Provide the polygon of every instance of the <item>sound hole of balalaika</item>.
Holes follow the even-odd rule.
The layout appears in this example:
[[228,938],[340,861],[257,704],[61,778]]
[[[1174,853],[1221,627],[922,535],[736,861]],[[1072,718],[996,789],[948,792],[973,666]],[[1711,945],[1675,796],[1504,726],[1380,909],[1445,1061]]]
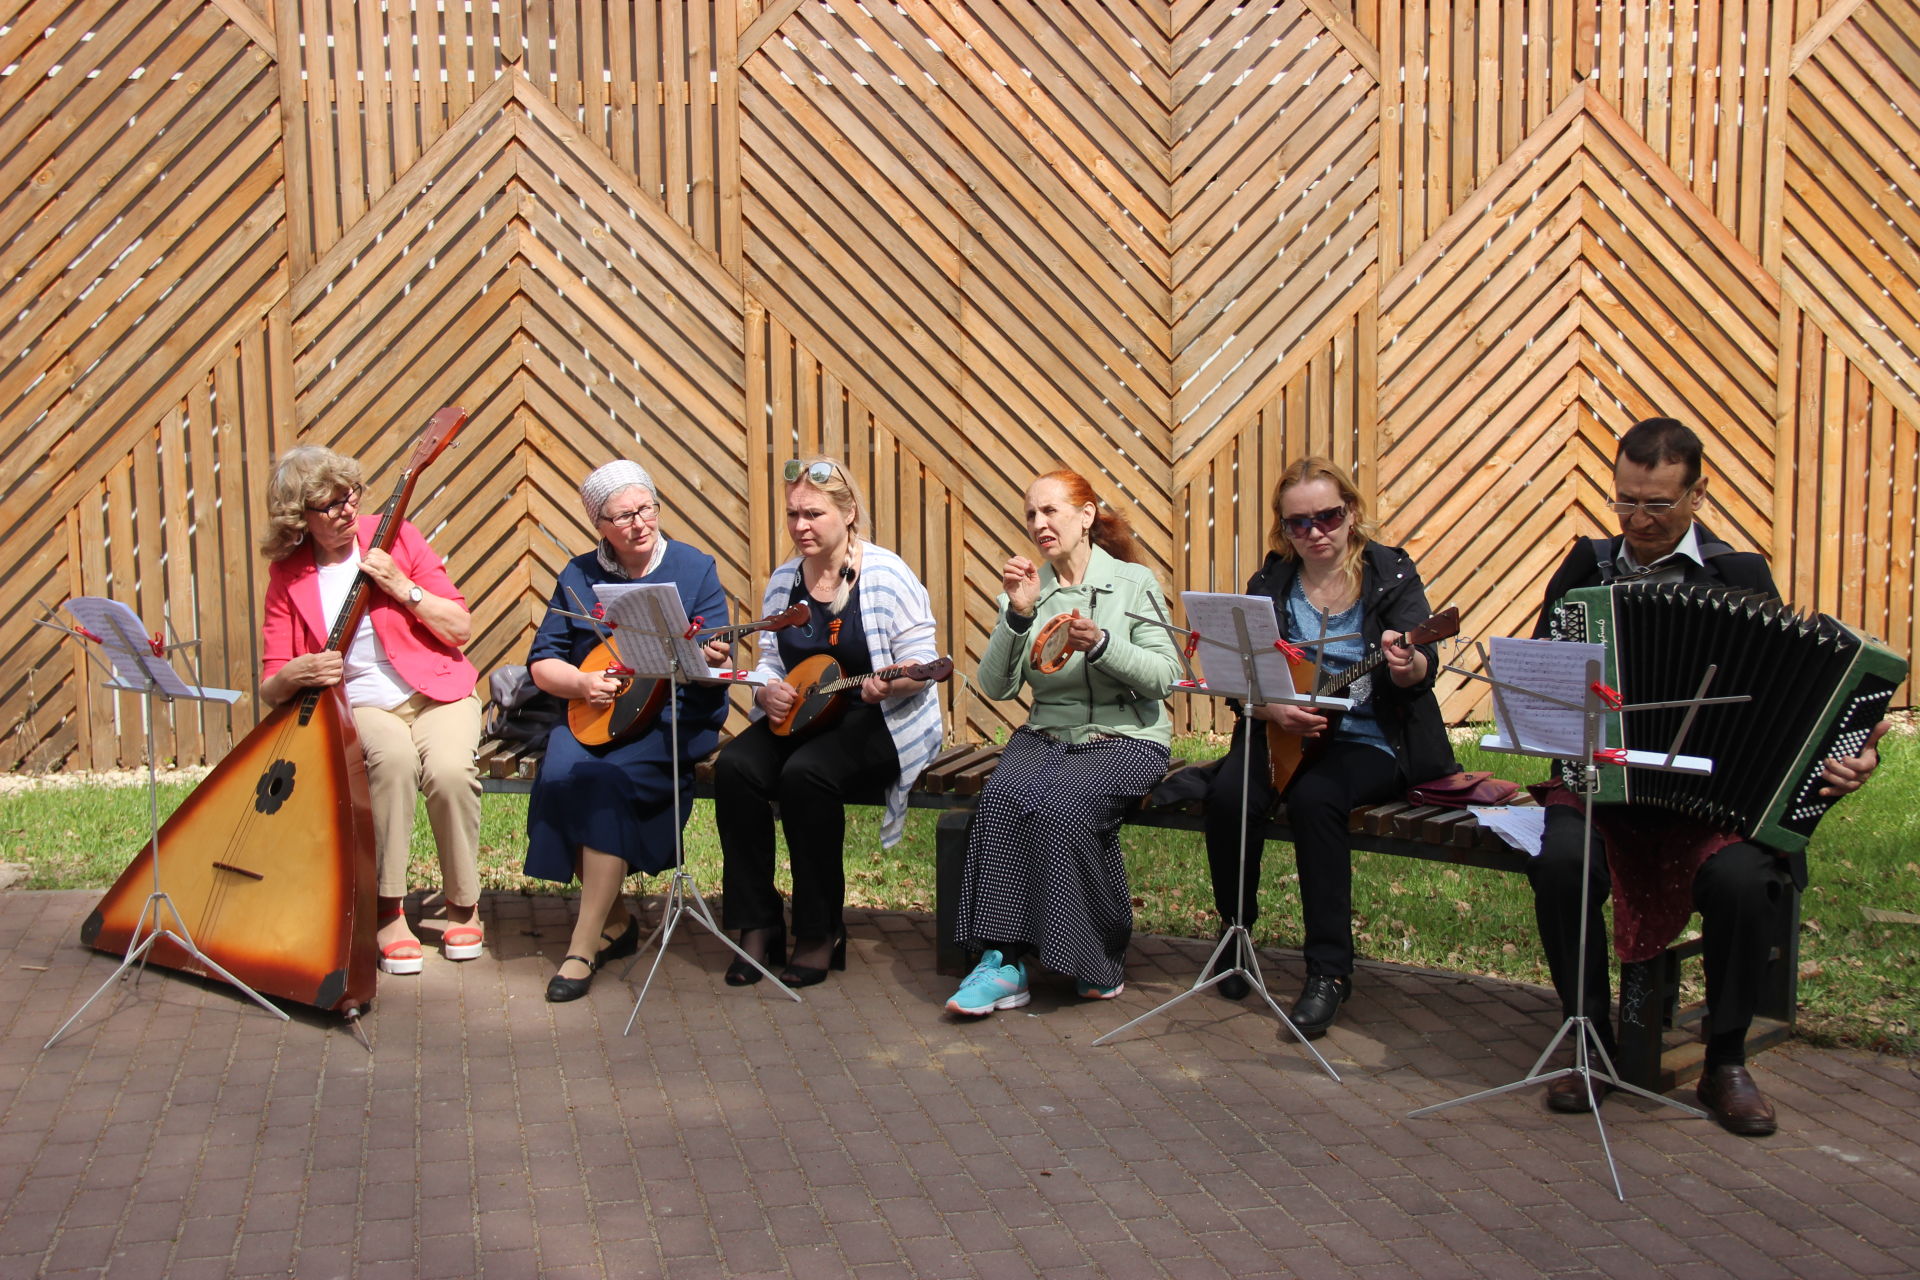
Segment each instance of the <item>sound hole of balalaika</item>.
[[[1706,696],[1749,695],[1749,702],[1701,708],[1679,750],[1713,761],[1709,776],[1639,768],[1602,768],[1600,801],[1664,807],[1790,852],[1801,849],[1833,799],[1819,795],[1823,762],[1831,756],[1856,754],[1906,674],[1906,663],[1867,636],[1826,615],[1800,615],[1778,600],[1754,592],[1694,584],[1633,583],[1572,591],[1555,626],[1558,638],[1606,643],[1614,685],[1629,703],[1692,699],[1709,664],[1718,668]],[[1686,708],[1626,712],[1620,716],[1621,746],[1665,753],[1685,720]]]

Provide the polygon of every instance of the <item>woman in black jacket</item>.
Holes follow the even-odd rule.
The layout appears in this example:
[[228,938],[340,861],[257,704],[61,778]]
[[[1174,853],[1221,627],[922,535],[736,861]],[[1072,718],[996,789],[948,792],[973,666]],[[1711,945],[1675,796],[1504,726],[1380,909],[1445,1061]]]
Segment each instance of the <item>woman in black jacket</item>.
[[[1307,457],[1290,464],[1275,486],[1267,557],[1245,590],[1274,600],[1282,635],[1296,642],[1317,636],[1323,610],[1329,636],[1360,631],[1362,638],[1328,646],[1323,668],[1332,672],[1348,666],[1376,647],[1384,651],[1385,662],[1344,691],[1357,704],[1330,729],[1327,717],[1307,707],[1276,703],[1253,708],[1253,714],[1283,731],[1313,740],[1332,735],[1293,777],[1284,794],[1301,885],[1307,979],[1290,1017],[1308,1039],[1323,1035],[1350,994],[1353,954],[1349,812],[1455,770],[1432,685],[1439,664],[1432,646],[1407,646],[1400,638],[1431,615],[1419,575],[1405,551],[1375,542],[1362,497],[1346,471],[1324,458]],[[1266,724],[1253,726],[1248,784],[1242,792],[1243,760],[1250,735],[1237,727],[1229,755],[1215,776],[1206,804],[1206,836],[1217,910],[1226,924],[1234,923],[1243,811],[1253,832],[1273,803]],[[1244,925],[1255,920],[1263,841],[1254,838],[1245,856]],[[1218,983],[1222,995],[1238,1000],[1248,992],[1246,980],[1234,973]]]

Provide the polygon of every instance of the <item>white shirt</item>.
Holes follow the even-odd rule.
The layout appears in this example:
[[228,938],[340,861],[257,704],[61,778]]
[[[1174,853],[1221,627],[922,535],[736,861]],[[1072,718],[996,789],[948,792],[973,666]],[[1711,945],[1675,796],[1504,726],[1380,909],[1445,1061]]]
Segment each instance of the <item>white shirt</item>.
[[[369,614],[363,614],[345,653],[343,663],[343,680],[350,705],[390,710],[408,700],[414,692],[393,667],[371,625]],[[316,567],[324,617],[328,619],[330,629],[337,621],[359,571],[360,553],[356,542],[346,560]],[[370,582],[368,590],[380,590]]]
[[1633,575],[1638,581],[1661,582],[1679,582],[1685,577],[1685,566],[1681,562],[1682,557],[1704,566],[1698,543],[1698,522],[1690,523],[1686,532],[1673,550],[1650,565],[1643,565],[1634,557],[1623,537],[1619,558],[1619,569],[1621,576]]

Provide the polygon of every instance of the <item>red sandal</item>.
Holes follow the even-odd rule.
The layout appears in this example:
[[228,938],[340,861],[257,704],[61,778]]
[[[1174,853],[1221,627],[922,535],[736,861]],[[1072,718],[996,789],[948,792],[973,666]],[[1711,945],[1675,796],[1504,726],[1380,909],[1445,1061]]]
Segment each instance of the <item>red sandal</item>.
[[[421,973],[424,967],[424,950],[417,938],[409,937],[381,945],[378,967],[381,972],[393,975],[411,975]],[[404,916],[404,907],[397,907],[389,911],[383,911],[377,918],[381,925]]]
[[465,961],[479,958],[484,952],[484,934],[475,905],[472,919],[465,922],[455,923],[450,919],[442,934],[443,956],[450,961]]

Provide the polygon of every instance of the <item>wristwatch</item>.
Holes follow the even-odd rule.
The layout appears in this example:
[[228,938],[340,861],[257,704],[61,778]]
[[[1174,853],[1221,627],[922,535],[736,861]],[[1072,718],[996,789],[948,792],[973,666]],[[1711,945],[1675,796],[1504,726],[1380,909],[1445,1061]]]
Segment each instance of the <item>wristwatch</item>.
[[417,584],[412,586],[407,594],[407,602],[411,605],[418,606],[424,598],[424,590]]

